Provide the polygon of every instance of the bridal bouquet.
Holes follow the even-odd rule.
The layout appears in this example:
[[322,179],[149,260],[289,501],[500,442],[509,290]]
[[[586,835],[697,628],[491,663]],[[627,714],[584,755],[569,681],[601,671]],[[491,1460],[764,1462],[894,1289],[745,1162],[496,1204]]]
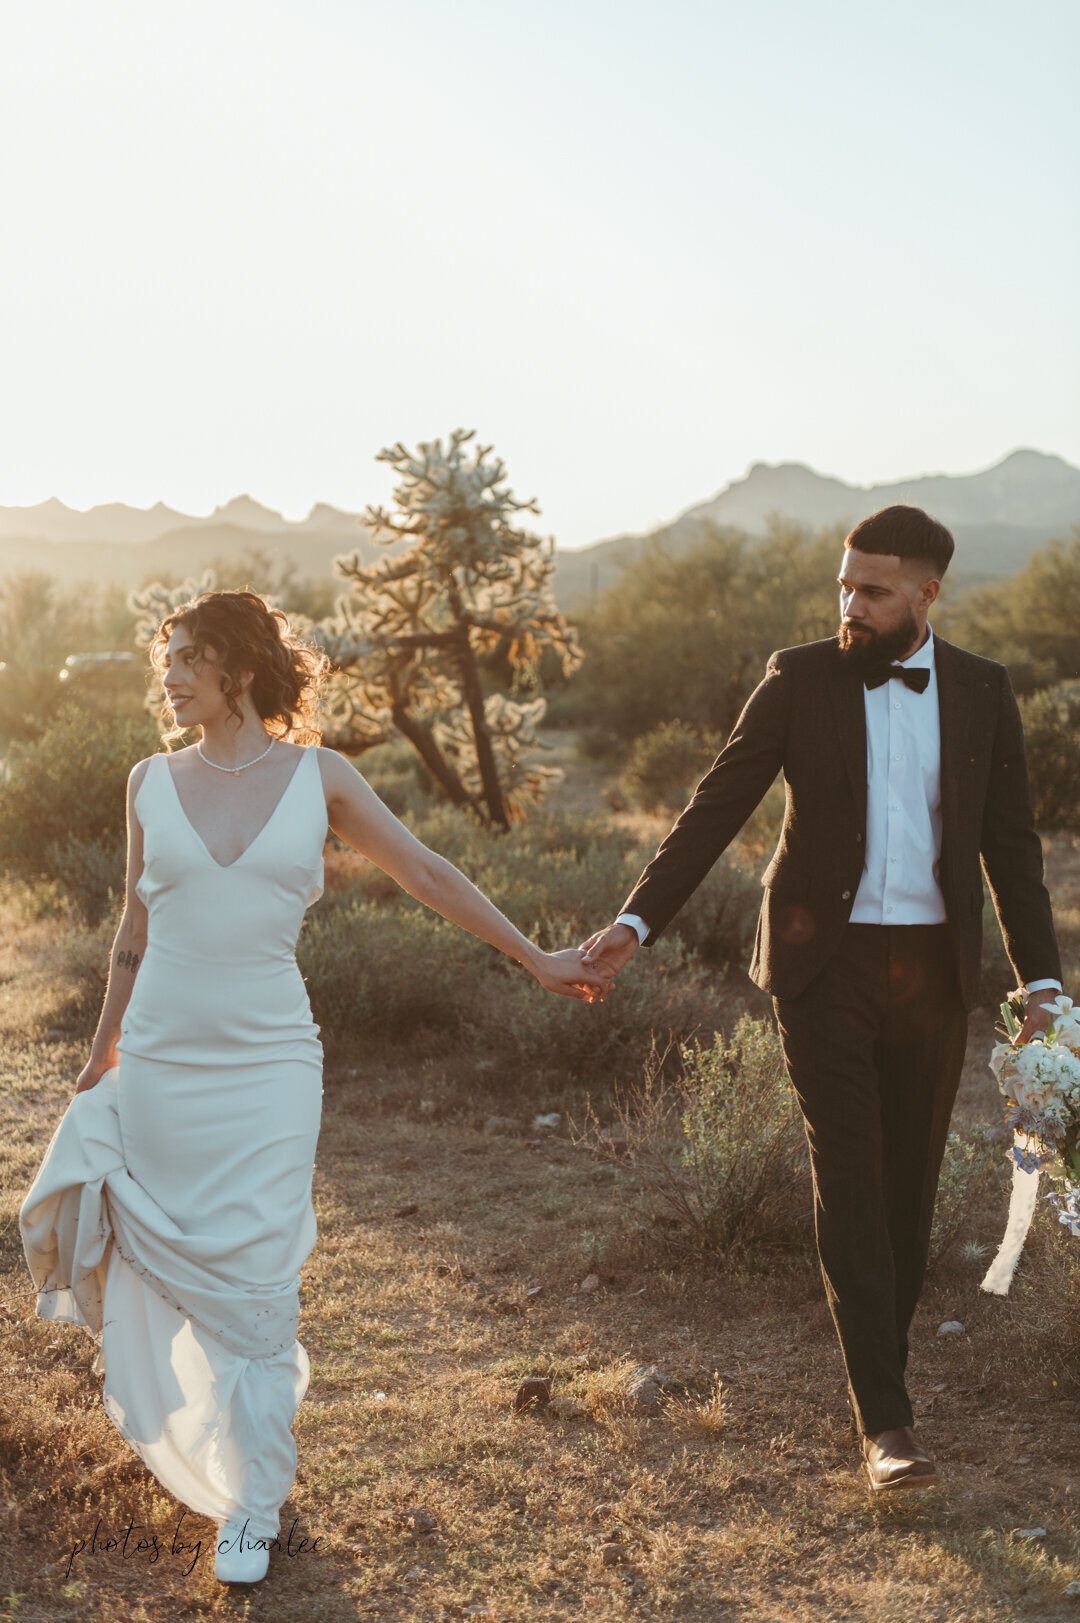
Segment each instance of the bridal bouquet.
[[1045,1171],[1054,1187],[1048,1198],[1071,1235],[1080,1237],[1080,1011],[1062,994],[1043,1006],[1052,1013],[1046,1032],[1018,1048],[1014,1041],[1021,1023],[1010,1003],[1001,1005],[1008,1041],[995,1045],[989,1062],[1007,1102],[1005,1122],[1013,1131],[1013,1186],[1007,1230],[1001,1247],[982,1284],[984,1290],[1006,1294],[1033,1214],[1040,1173]]
[[[1006,1125],[1013,1129],[1016,1140],[1012,1153],[1017,1164],[1026,1172],[1046,1171],[1061,1194],[1051,1197],[1074,1234],[1080,1233],[1080,1220],[1064,1216],[1062,1195],[1075,1201],[1080,1192],[1080,1012],[1069,998],[1060,995],[1045,1007],[1054,1012],[1044,1036],[1016,1048],[1012,1040],[996,1044],[989,1062],[1007,1102]],[[1001,1008],[1010,1040],[1016,1037],[1020,1022],[1007,1002]]]

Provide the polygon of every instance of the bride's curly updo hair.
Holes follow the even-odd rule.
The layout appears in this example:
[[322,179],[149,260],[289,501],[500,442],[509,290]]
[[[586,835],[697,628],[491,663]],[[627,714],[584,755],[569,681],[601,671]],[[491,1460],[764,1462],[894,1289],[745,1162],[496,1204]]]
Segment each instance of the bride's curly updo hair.
[[[208,648],[223,677],[223,690],[231,712],[240,720],[242,712],[237,701],[241,672],[255,673],[248,693],[269,734],[301,744],[319,744],[322,735],[317,723],[319,686],[330,668],[327,656],[292,632],[286,614],[252,590],[206,591],[165,615],[149,646],[150,662],[160,675],[164,670],[166,646],[173,631],[182,626],[189,630],[197,656],[203,656]],[[164,735],[166,741],[181,737],[186,729],[177,726]]]

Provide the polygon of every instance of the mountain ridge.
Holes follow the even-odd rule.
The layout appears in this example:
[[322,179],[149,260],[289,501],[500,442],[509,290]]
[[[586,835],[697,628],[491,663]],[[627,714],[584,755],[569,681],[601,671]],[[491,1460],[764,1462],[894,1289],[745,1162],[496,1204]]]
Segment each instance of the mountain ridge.
[[[958,551],[949,577],[966,584],[1013,571],[1050,538],[1066,537],[1080,522],[1080,470],[1058,455],[1020,447],[989,467],[969,474],[931,474],[861,486],[795,462],[758,462],[707,500],[693,504],[668,523],[645,532],[613,536],[581,548],[557,550],[555,588],[561,607],[573,609],[618,578],[620,571],[654,542],[682,551],[714,526],[739,530],[752,537],[764,534],[773,515],[814,528],[852,525],[878,507],[899,501],[927,507],[954,532]],[[301,576],[326,578],[336,554],[358,550],[370,556],[375,549],[359,514],[316,501],[303,519],[291,520],[247,494],[239,494],[204,516],[186,515],[160,501],[147,509],[111,502],[79,511],[53,497],[29,507],[0,507],[0,575],[20,568],[43,568],[72,580],[95,577],[134,587],[164,571],[200,573],[214,558],[258,550],[277,562],[290,561]]]

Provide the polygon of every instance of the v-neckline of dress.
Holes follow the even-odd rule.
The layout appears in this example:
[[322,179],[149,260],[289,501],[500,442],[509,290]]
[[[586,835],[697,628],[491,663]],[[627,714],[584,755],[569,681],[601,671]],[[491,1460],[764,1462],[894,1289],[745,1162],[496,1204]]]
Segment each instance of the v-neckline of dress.
[[286,784],[269,815],[253,837],[232,863],[223,864],[216,859],[184,808],[167,756],[161,756],[165,773],[168,777],[177,806],[184,821],[208,858],[219,871],[226,872],[236,867],[248,854],[265,833],[275,818],[301,769],[304,755],[298,760]]

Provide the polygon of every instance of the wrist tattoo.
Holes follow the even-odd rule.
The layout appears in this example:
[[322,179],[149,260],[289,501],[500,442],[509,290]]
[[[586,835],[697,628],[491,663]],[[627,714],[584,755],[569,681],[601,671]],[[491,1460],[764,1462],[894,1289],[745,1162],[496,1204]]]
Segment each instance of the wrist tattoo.
[[127,968],[134,974],[140,961],[140,955],[132,951],[123,951],[118,954],[117,962],[118,967]]

